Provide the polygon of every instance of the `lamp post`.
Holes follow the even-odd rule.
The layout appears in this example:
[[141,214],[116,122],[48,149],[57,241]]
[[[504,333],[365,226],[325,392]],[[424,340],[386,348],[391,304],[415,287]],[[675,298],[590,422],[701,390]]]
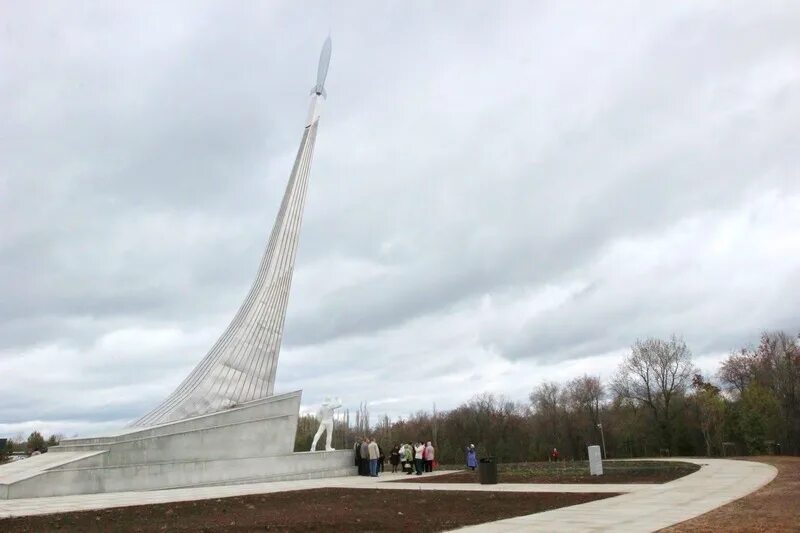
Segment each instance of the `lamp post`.
[[607,459],[606,451],[606,447],[604,438],[603,427],[602,423],[598,423],[596,427],[600,430],[603,452],[603,459]]

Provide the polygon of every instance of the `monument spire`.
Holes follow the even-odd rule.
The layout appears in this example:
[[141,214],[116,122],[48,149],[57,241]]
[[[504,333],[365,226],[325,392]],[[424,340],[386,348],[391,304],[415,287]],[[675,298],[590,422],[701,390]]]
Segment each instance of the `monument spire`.
[[214,412],[238,404],[272,395],[300,229],[322,100],[326,97],[325,84],[331,52],[331,40],[328,36],[323,46],[319,60],[316,84],[312,90],[308,116],[297,154],[270,238],[251,289],[228,327],[197,366],[171,394],[157,407],[130,425],[139,427],[156,425]]
[[331,55],[332,45],[330,36],[328,36],[323,45],[320,55],[317,74],[317,82],[315,86],[312,90],[313,94],[321,95],[324,97],[328,96],[324,88],[324,83],[326,79]]

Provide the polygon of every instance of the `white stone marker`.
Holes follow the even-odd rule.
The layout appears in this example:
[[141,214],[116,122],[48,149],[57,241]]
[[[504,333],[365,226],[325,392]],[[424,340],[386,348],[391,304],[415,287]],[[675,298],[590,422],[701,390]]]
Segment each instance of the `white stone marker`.
[[590,470],[590,475],[602,475],[603,471],[601,453],[600,445],[593,445],[588,447],[588,451]]

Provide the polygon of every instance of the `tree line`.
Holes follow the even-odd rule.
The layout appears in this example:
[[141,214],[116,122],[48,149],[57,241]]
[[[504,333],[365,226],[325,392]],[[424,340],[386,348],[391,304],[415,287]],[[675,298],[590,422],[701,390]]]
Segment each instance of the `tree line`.
[[[333,447],[349,449],[360,436],[375,436],[386,454],[397,443],[429,439],[436,445],[438,462],[456,464],[463,462],[465,446],[475,443],[481,455],[490,455],[505,463],[547,459],[552,448],[558,448],[563,459],[586,459],[588,445],[602,445],[608,459],[661,455],[720,456],[778,453],[800,455],[800,337],[779,331],[763,333],[757,345],[740,348],[728,354],[715,374],[704,377],[694,365],[689,348],[680,337],[637,339],[611,379],[604,383],[598,376],[585,375],[565,382],[546,381],[532,389],[527,402],[513,401],[501,395],[481,394],[454,409],[444,412],[420,411],[395,421],[386,416],[371,424],[368,405],[362,402],[351,423],[349,412],[341,413],[334,430]],[[13,453],[43,451],[59,442],[57,434],[46,438],[36,430],[26,440],[20,435],[0,450],[0,462]],[[308,451],[318,423],[312,414],[299,419],[295,451]]]
[[[602,445],[608,459],[663,455],[722,456],[778,453],[800,455],[800,338],[780,331],[763,333],[757,345],[741,348],[729,354],[714,375],[703,376],[692,361],[691,351],[683,340],[674,336],[668,339],[649,338],[636,341],[612,378],[605,383],[597,376],[586,375],[563,382],[546,381],[532,389],[527,402],[514,402],[500,395],[482,394],[447,412],[420,411],[393,422],[384,416],[376,425],[362,423],[370,418],[365,405],[360,406],[357,427],[350,425],[349,415],[334,429],[334,447],[350,447],[358,436],[374,435],[386,454],[395,443],[424,439],[435,442],[439,463],[459,464],[464,460],[464,447],[475,443],[481,455],[491,455],[504,462],[546,460],[555,446],[563,459],[587,459],[587,445]],[[296,441],[298,450],[307,450],[317,426],[313,416],[301,417]]]
[[29,455],[36,451],[43,453],[51,446],[57,446],[62,436],[54,434],[45,439],[43,435],[38,431],[33,431],[26,440],[21,433],[15,438],[11,438],[5,439],[4,445],[0,447],[0,464],[8,461],[9,457],[16,453],[23,453]]

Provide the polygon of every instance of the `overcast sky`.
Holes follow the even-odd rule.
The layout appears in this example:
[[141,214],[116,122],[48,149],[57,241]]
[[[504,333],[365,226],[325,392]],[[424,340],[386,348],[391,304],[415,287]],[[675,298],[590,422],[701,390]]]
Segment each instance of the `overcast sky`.
[[364,399],[375,417],[457,405],[479,392],[497,392],[522,401],[540,381],[596,373],[608,378],[637,337],[684,335],[699,367],[710,373],[729,350],[755,341],[761,329],[800,330],[800,8],[796,2],[611,2],[326,2],[2,2],[0,22],[0,435],[38,430],[84,435],[113,429],[151,409],[185,377],[227,325],[252,282],[300,140],[320,48],[330,30],[333,50],[275,391],[303,390],[304,409],[312,409],[327,395],[339,395],[352,410]]

